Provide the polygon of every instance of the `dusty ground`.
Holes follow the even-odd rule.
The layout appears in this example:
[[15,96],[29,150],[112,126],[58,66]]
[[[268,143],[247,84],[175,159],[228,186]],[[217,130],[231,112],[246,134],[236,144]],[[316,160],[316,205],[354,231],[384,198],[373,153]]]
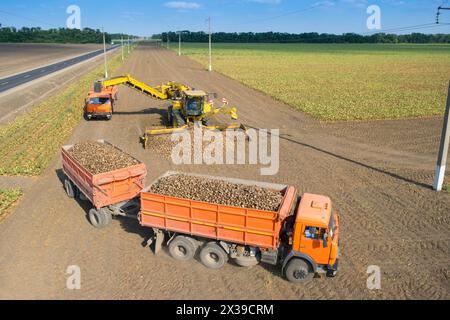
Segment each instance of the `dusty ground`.
[[96,44],[49,44],[9,43],[0,43],[0,78],[2,78],[21,72],[67,59],[92,51],[100,49],[104,46]]
[[[122,88],[117,113],[110,122],[102,121],[82,122],[67,143],[87,139],[105,138],[148,164],[149,182],[169,169],[293,184],[302,192],[306,191],[330,195],[342,220],[342,256],[339,275],[335,279],[319,278],[305,285],[293,285],[281,278],[277,268],[260,265],[247,270],[228,263],[221,272],[207,269],[197,262],[175,263],[165,251],[156,255],[140,245],[149,233],[132,220],[116,219],[110,227],[99,231],[90,226],[85,217],[86,206],[66,197],[61,183],[60,160],[58,155],[46,172],[29,190],[15,212],[0,227],[0,298],[123,298],[274,299],[343,299],[404,298],[450,299],[449,265],[450,245],[450,194],[432,192],[429,186],[432,180],[441,121],[436,119],[325,124],[318,123],[280,103],[216,73],[209,74],[196,63],[167,50],[138,47],[119,73],[129,72],[139,79],[154,84],[169,80],[180,81],[226,97],[239,108],[240,120],[254,127],[281,129],[280,170],[276,176],[260,177],[258,166],[174,166],[159,156],[141,148],[138,137],[146,126],[159,124],[164,104],[150,99],[127,88]],[[366,288],[367,268],[371,265],[378,265],[382,271],[381,290],[370,291]],[[81,266],[81,290],[66,290],[66,270],[69,265]]]

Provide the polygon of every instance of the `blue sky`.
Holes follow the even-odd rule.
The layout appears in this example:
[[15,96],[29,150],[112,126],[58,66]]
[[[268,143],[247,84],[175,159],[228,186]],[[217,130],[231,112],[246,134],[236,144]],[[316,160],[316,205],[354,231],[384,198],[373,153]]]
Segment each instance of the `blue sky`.
[[[121,32],[139,35],[149,35],[169,30],[186,29],[196,31],[207,30],[206,17],[211,16],[213,24],[213,31],[251,31],[255,32],[266,31],[275,31],[299,33],[304,32],[321,32],[336,33],[353,32],[367,34],[373,32],[367,29],[366,22],[368,16],[366,12],[368,6],[375,4],[381,8],[381,31],[399,27],[431,23],[435,21],[436,10],[439,5],[450,5],[450,0],[281,0],[188,0],[184,1],[142,0],[115,1],[91,0],[49,0],[45,1],[33,0],[12,1],[0,0],[0,22],[4,26],[39,26],[43,28],[64,27],[68,16],[66,10],[68,6],[74,4],[81,8],[81,27],[102,28],[109,32]],[[450,33],[450,26],[412,30],[417,32],[436,33],[434,32]],[[444,11],[441,16],[441,22],[450,22],[450,11]]]

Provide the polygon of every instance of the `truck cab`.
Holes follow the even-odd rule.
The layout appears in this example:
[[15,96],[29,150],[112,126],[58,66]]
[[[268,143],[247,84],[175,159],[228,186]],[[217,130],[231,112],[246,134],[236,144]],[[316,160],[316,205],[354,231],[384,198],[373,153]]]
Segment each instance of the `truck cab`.
[[89,92],[87,97],[85,100],[85,105],[84,114],[87,121],[93,118],[105,118],[109,121],[111,119],[113,114],[115,101],[117,100],[117,88],[113,87],[106,87],[101,92],[97,92],[93,90]]
[[305,193],[301,198],[295,213],[295,219],[290,227],[289,238],[290,249],[284,259],[283,266],[283,271],[288,279],[293,282],[303,282],[313,277],[316,272],[324,272],[329,276],[334,277],[337,272],[339,256],[339,218],[338,214],[332,212],[331,201],[329,197]]

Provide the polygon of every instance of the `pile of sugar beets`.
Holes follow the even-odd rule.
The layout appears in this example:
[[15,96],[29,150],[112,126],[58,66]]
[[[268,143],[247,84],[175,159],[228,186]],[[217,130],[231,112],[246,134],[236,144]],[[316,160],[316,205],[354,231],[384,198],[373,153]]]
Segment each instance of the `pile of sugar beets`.
[[[281,192],[271,190],[252,185],[236,184],[224,181],[180,174],[176,174],[161,178],[151,186],[150,191],[154,193],[200,201],[226,205],[236,206],[260,210],[277,211],[283,199]],[[139,163],[139,161],[118,149],[110,145],[92,141],[77,143],[68,151],[78,162],[93,174],[97,174],[111,171],[134,165]]]

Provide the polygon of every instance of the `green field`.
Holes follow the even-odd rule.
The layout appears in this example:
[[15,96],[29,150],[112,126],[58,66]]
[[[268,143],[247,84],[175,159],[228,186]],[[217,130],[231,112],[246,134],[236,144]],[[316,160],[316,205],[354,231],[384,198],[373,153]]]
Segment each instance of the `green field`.
[[[404,44],[394,45],[372,44],[213,44],[213,69],[309,114],[315,118],[323,120],[343,120],[388,119],[442,115],[444,110],[450,73],[450,45],[414,45]],[[183,53],[206,66],[208,61],[208,44],[183,43]]]

